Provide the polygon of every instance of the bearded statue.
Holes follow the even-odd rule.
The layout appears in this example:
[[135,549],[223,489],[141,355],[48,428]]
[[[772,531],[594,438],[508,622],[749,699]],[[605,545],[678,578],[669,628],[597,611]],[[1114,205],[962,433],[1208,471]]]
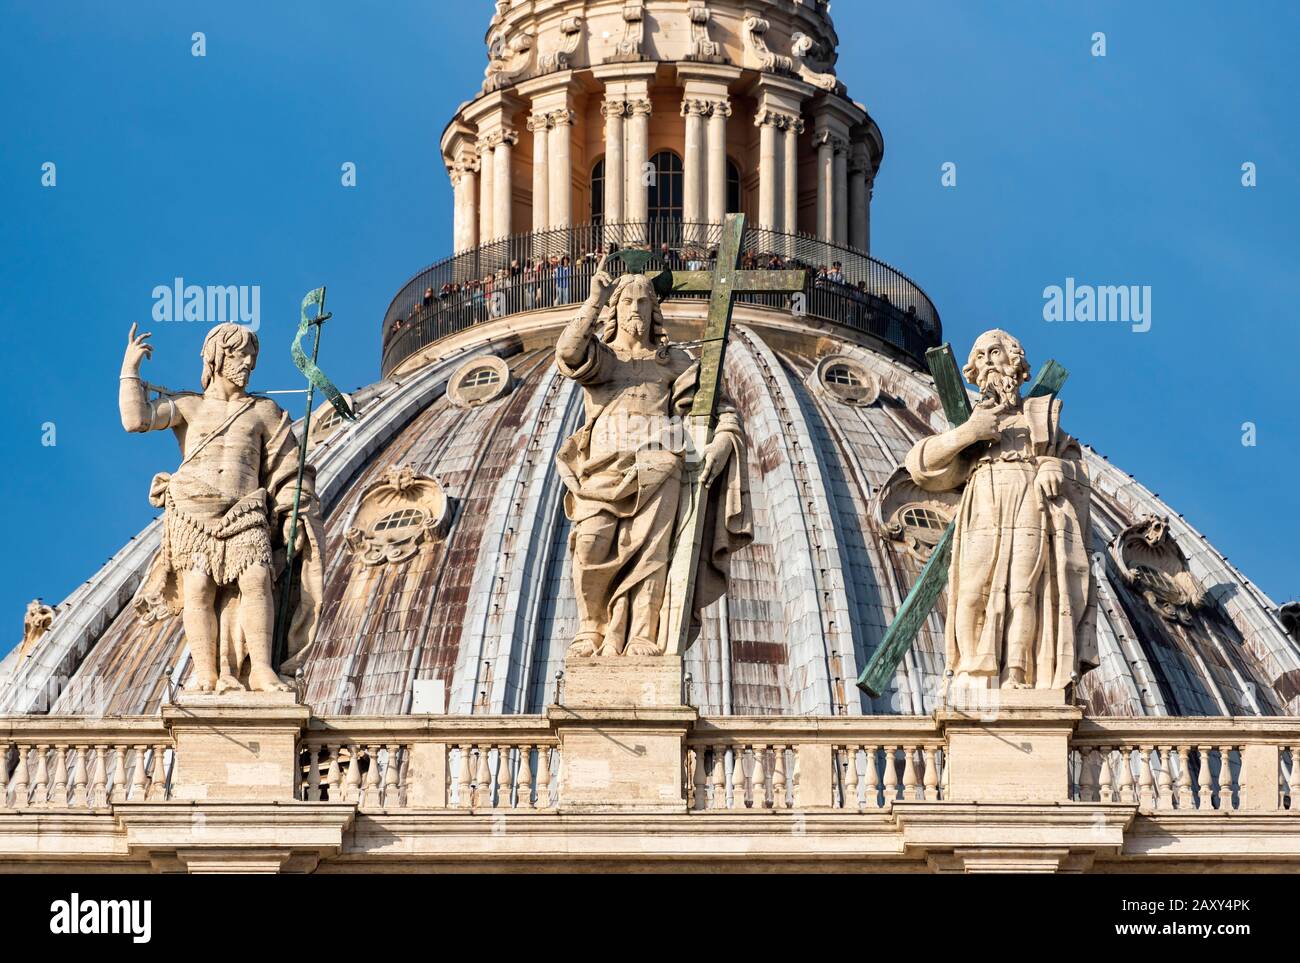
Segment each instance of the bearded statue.
[[948,585],[945,636],[946,661],[955,687],[1065,689],[1098,662],[1095,634],[1095,595],[1089,562],[1089,479],[1078,442],[1060,429],[1061,401],[1052,395],[1022,399],[1021,388],[1031,374],[1021,342],[1002,330],[990,330],[976,340],[962,374],[981,395],[966,423],[917,443],[906,457],[906,467],[918,487],[931,492],[963,490],[956,518]]

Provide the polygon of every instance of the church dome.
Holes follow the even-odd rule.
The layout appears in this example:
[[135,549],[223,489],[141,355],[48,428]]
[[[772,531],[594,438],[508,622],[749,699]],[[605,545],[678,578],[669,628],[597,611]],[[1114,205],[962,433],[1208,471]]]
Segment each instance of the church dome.
[[[724,383],[745,424],[755,539],[734,557],[730,593],[704,611],[702,634],[686,656],[691,702],[707,714],[917,714],[931,711],[943,676],[943,604],[935,609],[881,697],[866,697],[854,685],[955,509],[951,500],[919,491],[899,468],[910,446],[946,423],[923,353],[943,340],[939,313],[916,283],[870,255],[870,199],[884,144],[877,125],[833,75],[837,38],[822,0],[669,4],[628,0],[539,4],[502,2],[488,32],[489,66],[482,90],[448,123],[441,147],[457,198],[453,254],[412,276],[383,313],[380,379],[350,396],[360,419],[348,424],[320,408],[308,432],[326,524],[325,600],[315,648],[303,671],[306,699],[317,714],[538,713],[550,702],[576,620],[556,449],[582,423],[582,390],[556,370],[554,340],[588,290],[597,249],[644,249],[658,266],[712,268],[722,214],[736,209],[749,215],[744,247],[750,266],[801,265],[811,272],[801,295],[749,294],[737,303]],[[1268,715],[1300,712],[1300,653],[1269,599],[1152,492],[1084,445],[1094,491],[1091,538],[1101,664],[1080,679],[1077,694],[1092,715]],[[0,712],[153,713],[190,671],[180,619],[143,626],[129,603],[160,540],[155,521],[58,607],[48,634],[1,666]],[[704,301],[676,296],[663,304],[670,337],[691,347],[703,327]]]

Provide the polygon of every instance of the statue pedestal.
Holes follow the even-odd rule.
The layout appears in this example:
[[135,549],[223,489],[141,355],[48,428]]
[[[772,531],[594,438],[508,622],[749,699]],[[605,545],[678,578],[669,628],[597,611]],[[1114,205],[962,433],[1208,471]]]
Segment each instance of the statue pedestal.
[[686,735],[699,717],[696,710],[682,704],[682,665],[680,657],[609,657],[567,660],[561,703],[547,708],[548,717],[560,741],[562,773],[559,805],[560,811],[629,811],[653,813],[686,812],[683,759]]
[[947,746],[947,800],[955,802],[1003,803],[1056,803],[1069,801],[1068,742],[1083,713],[1081,708],[1066,704],[1064,690],[953,689],[936,716]]
[[163,705],[161,715],[175,742],[175,761],[171,781],[171,800],[206,801],[237,801],[243,803],[287,802],[297,799],[300,778],[297,747],[300,732],[308,724],[310,708],[296,703],[294,693],[264,693],[240,692],[221,695],[181,692],[176,703]]

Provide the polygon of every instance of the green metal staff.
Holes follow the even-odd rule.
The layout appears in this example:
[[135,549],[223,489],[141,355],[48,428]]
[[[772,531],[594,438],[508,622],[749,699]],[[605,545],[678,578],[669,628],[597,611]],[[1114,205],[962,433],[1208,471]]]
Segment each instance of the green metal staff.
[[[355,413],[347,401],[316,364],[320,346],[322,325],[333,316],[324,311],[326,288],[322,286],[309,292],[304,298],[300,310],[300,323],[290,351],[295,365],[308,380],[306,406],[299,448],[299,456],[287,545],[285,567],[281,581],[281,592],[276,624],[274,653],[276,667],[282,664],[288,655],[288,640],[291,618],[291,597],[301,495],[306,464],[310,424],[315,388],[320,387],[340,415],[350,421],[355,420]],[[301,341],[309,327],[314,329],[313,350],[309,360],[302,349]],[[313,304],[317,309],[315,315],[309,318],[307,312]]]

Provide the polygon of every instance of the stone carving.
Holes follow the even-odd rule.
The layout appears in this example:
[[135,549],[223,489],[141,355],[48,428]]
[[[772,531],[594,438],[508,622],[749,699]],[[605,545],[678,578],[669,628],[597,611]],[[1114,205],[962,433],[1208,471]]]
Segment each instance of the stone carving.
[[749,58],[763,71],[792,75],[795,71],[795,63],[792,58],[775,54],[767,46],[765,35],[770,27],[770,22],[764,18],[749,16],[743,22],[743,37]]
[[[556,354],[559,371],[583,385],[587,421],[560,447],[556,466],[566,489],[565,510],[571,524],[570,548],[580,627],[568,653],[575,656],[660,655],[665,651],[660,624],[687,453],[688,430],[681,417],[691,407],[699,377],[699,364],[666,337],[661,308],[650,278],[632,272],[613,282],[601,258],[588,299],[558,339]],[[714,440],[703,454],[702,478],[708,492],[707,525],[694,596],[696,613],[725,592],[731,554],[753,540],[745,445],[740,420],[733,408],[723,403]]]
[[792,37],[791,58],[795,71],[800,79],[820,89],[843,95],[846,91],[845,85],[839,81],[833,72],[833,68],[828,65],[822,70],[815,69],[815,56],[819,46],[813,38],[797,31]]
[[561,39],[555,50],[541,56],[539,60],[538,73],[543,74],[567,70],[573,66],[573,59],[581,40],[584,19],[580,16],[566,17],[561,21],[560,28]]
[[880,489],[876,501],[877,520],[886,537],[901,544],[921,564],[927,561],[947,526],[955,517],[962,496],[957,491],[927,492],[916,485],[905,466],[899,466]]
[[850,357],[836,354],[823,358],[817,365],[810,380],[817,389],[844,403],[863,407],[873,405],[880,396],[880,381],[858,361]]
[[1193,611],[1204,606],[1208,598],[1206,588],[1189,570],[1187,557],[1169,532],[1168,518],[1146,515],[1119,533],[1110,546],[1111,555],[1125,583],[1137,589],[1152,607],[1168,620],[1191,624]]
[[42,602],[39,597],[29,602],[25,611],[23,627],[23,637],[19,647],[18,662],[25,660],[36,643],[50,628],[56,612],[54,608]]
[[618,42],[615,53],[608,58],[606,62],[637,62],[643,59],[642,46],[644,42],[645,27],[644,18],[644,0],[627,0],[622,9],[622,15],[625,22],[625,32],[623,38]]
[[437,481],[425,475],[417,475],[410,466],[394,466],[386,470],[378,481],[367,488],[361,498],[353,524],[345,534],[346,545],[367,565],[402,562],[412,557],[426,540],[445,536],[450,518],[450,501]]
[[512,85],[524,76],[532,65],[536,46],[535,36],[530,32],[524,31],[517,34],[507,42],[502,35],[494,36],[489,48],[489,63],[485,71],[485,79],[482,86],[482,93],[490,93]]
[[1063,689],[1098,662],[1095,633],[1095,599],[1088,552],[1090,485],[1079,443],[1060,429],[1061,402],[1052,395],[1023,399],[1019,391],[1031,372],[1020,343],[1004,331],[990,330],[976,340],[962,375],[982,393],[969,418],[960,426],[919,441],[907,455],[906,466],[914,482],[927,493],[963,490],[955,521],[945,624],[947,666],[957,687]]
[[[202,394],[153,388],[160,396],[150,401],[150,387],[138,377],[141,363],[154,348],[132,325],[121,371],[119,402],[122,427],[131,432],[172,429],[181,447],[184,459],[176,472],[155,475],[150,490],[150,503],[164,510],[162,544],[132,604],[145,625],[181,614],[193,664],[189,688],[196,691],[289,690],[272,666],[272,643],[277,593],[272,586],[282,567],[297,477],[298,445],[288,414],[271,400],[245,392],[257,358],[259,340],[250,329],[229,322],[212,327],[202,345]],[[315,470],[309,464],[304,477],[295,552],[303,567],[296,583],[287,657],[280,670],[289,676],[302,664],[313,639],[323,593],[323,530],[314,488]]]
[[724,63],[728,60],[723,53],[721,44],[709,38],[709,25],[712,13],[704,3],[693,3],[688,8],[688,17],[690,22],[692,39],[690,51],[685,59],[693,61],[715,63]]
[[447,397],[452,404],[460,408],[474,408],[495,400],[509,393],[513,387],[513,379],[508,364],[500,357],[488,356],[473,359],[460,367],[450,378],[447,387]]

